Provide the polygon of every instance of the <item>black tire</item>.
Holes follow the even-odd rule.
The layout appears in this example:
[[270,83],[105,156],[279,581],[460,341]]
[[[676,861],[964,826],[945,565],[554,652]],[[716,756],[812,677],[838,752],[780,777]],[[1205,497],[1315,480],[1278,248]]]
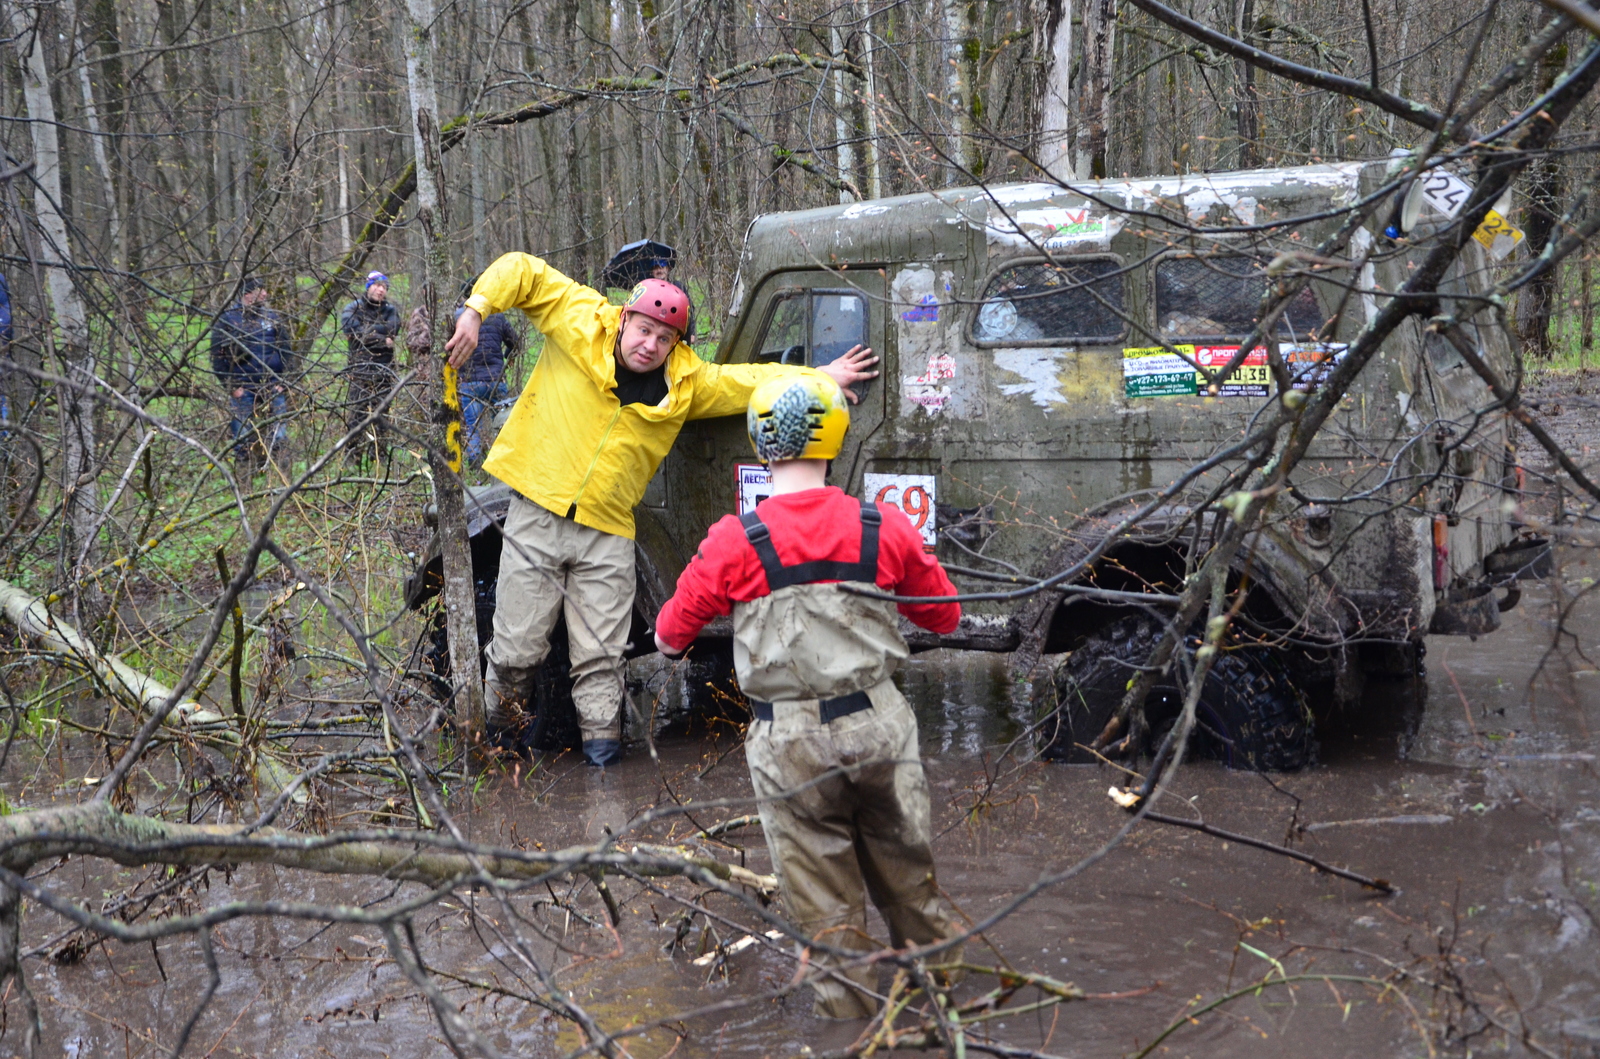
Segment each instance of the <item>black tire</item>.
[[[1272,649],[1243,645],[1224,651],[1213,665],[1198,703],[1196,732],[1191,736],[1191,753],[1218,758],[1229,767],[1259,771],[1291,771],[1311,765],[1315,755],[1312,717],[1303,696],[1290,680],[1285,667]],[[1134,614],[1118,620],[1080,646],[1056,669],[1041,707],[1041,757],[1052,760],[1087,763],[1098,759],[1077,744],[1090,744],[1105,727],[1133,679],[1159,641],[1162,627],[1153,618]],[[1183,696],[1175,681],[1163,676],[1143,705],[1155,742],[1170,729],[1181,709]]]
[[[581,749],[581,731],[572,694],[567,629],[563,616],[552,630],[548,655],[535,672],[529,695],[530,722],[516,733],[507,749],[519,752],[555,752]],[[433,623],[424,653],[430,668],[436,676],[433,685],[434,694],[442,699],[451,694],[448,637],[442,605],[434,604]],[[480,645],[486,645],[492,635],[497,586],[497,572],[475,578],[476,615]],[[480,672],[486,663],[480,649]]]
[[1297,771],[1314,763],[1316,748],[1313,719],[1304,697],[1291,682],[1285,668],[1273,649],[1246,645],[1223,651],[1213,664],[1196,709],[1197,733],[1190,743],[1200,755],[1217,758],[1230,768],[1269,772]]
[[[1160,628],[1150,617],[1128,616],[1112,624],[1080,645],[1056,670],[1039,704],[1041,721],[1038,735],[1043,759],[1087,764],[1100,759],[1084,748],[1100,735],[1121,701],[1129,683],[1159,641]],[[1144,704],[1149,717],[1171,710],[1175,714],[1182,701],[1174,686],[1157,686]]]
[[667,720],[661,733],[677,736],[693,736],[737,731],[749,722],[751,715],[748,699],[740,691],[735,672],[732,642],[727,640],[697,641],[690,649],[683,665],[684,709]]

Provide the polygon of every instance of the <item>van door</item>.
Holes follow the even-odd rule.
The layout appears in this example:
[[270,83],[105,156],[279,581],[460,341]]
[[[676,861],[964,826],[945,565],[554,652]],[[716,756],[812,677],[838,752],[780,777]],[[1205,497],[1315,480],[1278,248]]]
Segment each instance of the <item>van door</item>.
[[[836,272],[818,271],[783,272],[768,277],[748,300],[748,317],[726,362],[824,366],[860,344],[884,355],[883,277],[877,272]],[[690,550],[711,523],[723,515],[749,509],[764,495],[765,476],[749,444],[744,415],[687,423],[673,454],[672,523],[684,536],[695,535]],[[859,400],[851,406],[851,425],[839,458],[834,461],[830,482],[858,496],[867,451],[885,416],[883,377],[853,387]],[[878,365],[879,372],[887,372],[887,360]]]

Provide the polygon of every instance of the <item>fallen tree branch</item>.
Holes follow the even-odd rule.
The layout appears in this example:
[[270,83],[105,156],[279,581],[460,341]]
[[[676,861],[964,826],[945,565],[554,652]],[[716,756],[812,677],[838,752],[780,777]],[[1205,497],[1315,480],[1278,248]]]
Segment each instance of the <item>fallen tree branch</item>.
[[1521,402],[1520,394],[1509,388],[1479,353],[1475,345],[1464,333],[1457,322],[1436,320],[1432,322],[1486,385],[1511,416],[1522,425],[1571,478],[1575,484],[1596,498],[1600,500],[1600,486],[1591,480],[1565,450]]
[[630,852],[607,846],[579,847],[536,853],[459,842],[442,833],[392,829],[316,834],[261,828],[251,831],[248,824],[205,825],[181,823],[117,811],[104,801],[14,813],[0,818],[0,864],[19,874],[40,861],[75,855],[98,856],[126,866],[260,863],[327,874],[367,876],[439,886],[472,880],[516,882],[536,880],[576,871],[649,876],[707,876],[760,889],[775,888],[776,880],[741,867],[671,848],[640,845]]
[[[1189,820],[1147,810],[1144,818],[1155,822],[1197,831],[1215,837],[1270,852],[1303,862],[1320,871],[1337,876],[1389,895],[1395,895],[1400,891],[1386,879],[1370,877],[1329,864],[1306,853],[1249,836],[1219,828],[1201,821]],[[1125,808],[1136,807],[1143,799],[1133,799],[1133,806],[1123,804],[1124,799],[1116,796],[1123,793],[1113,788],[1112,799]]]
[[[20,633],[67,664],[94,677],[115,696],[146,716],[157,712],[174,694],[172,689],[126,664],[116,655],[102,653],[70,625],[51,615],[42,600],[6,581],[0,579],[0,612]],[[244,739],[233,718],[206,707],[191,698],[178,702],[166,716],[175,727],[221,726],[214,736],[237,750],[242,750]],[[264,791],[276,794],[287,788],[293,777],[288,769],[267,752],[255,751],[255,773]],[[304,802],[306,796],[301,792],[297,800]]]

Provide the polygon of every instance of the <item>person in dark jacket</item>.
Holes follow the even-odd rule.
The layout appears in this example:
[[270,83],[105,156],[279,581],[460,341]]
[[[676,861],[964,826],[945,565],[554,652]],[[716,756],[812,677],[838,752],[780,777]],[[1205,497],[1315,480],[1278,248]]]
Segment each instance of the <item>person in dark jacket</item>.
[[[402,328],[399,310],[388,299],[389,278],[381,272],[373,271],[367,275],[364,294],[347,305],[340,315],[340,325],[348,344],[348,373],[347,428],[353,430],[379,408],[392,390],[396,378],[393,366],[396,337]],[[387,419],[381,415],[366,431],[371,445],[382,451],[387,427]]]
[[[482,321],[477,347],[460,372],[459,393],[461,402],[466,459],[475,464],[481,460],[487,446],[480,432],[485,416],[492,418],[496,403],[508,397],[508,389],[504,379],[507,360],[521,353],[521,338],[503,313],[494,313]],[[471,293],[472,280],[463,286],[456,312],[458,318],[463,309],[465,300]]]
[[268,292],[260,280],[248,276],[240,283],[240,299],[218,317],[212,329],[210,347],[212,370],[228,389],[231,417],[230,430],[234,443],[233,453],[236,461],[247,461],[257,440],[257,429],[251,421],[264,404],[270,412],[271,432],[265,443],[269,456],[287,440],[287,396],[284,376],[290,353],[288,326],[280,313],[266,306]]

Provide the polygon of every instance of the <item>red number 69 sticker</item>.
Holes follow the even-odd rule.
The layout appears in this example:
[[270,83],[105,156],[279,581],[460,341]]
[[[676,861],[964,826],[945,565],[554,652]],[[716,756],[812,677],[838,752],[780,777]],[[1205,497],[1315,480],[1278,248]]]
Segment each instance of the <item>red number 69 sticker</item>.
[[936,544],[936,477],[931,475],[881,474],[867,473],[864,477],[864,493],[878,503],[899,507],[921,535],[926,546],[931,547]]

